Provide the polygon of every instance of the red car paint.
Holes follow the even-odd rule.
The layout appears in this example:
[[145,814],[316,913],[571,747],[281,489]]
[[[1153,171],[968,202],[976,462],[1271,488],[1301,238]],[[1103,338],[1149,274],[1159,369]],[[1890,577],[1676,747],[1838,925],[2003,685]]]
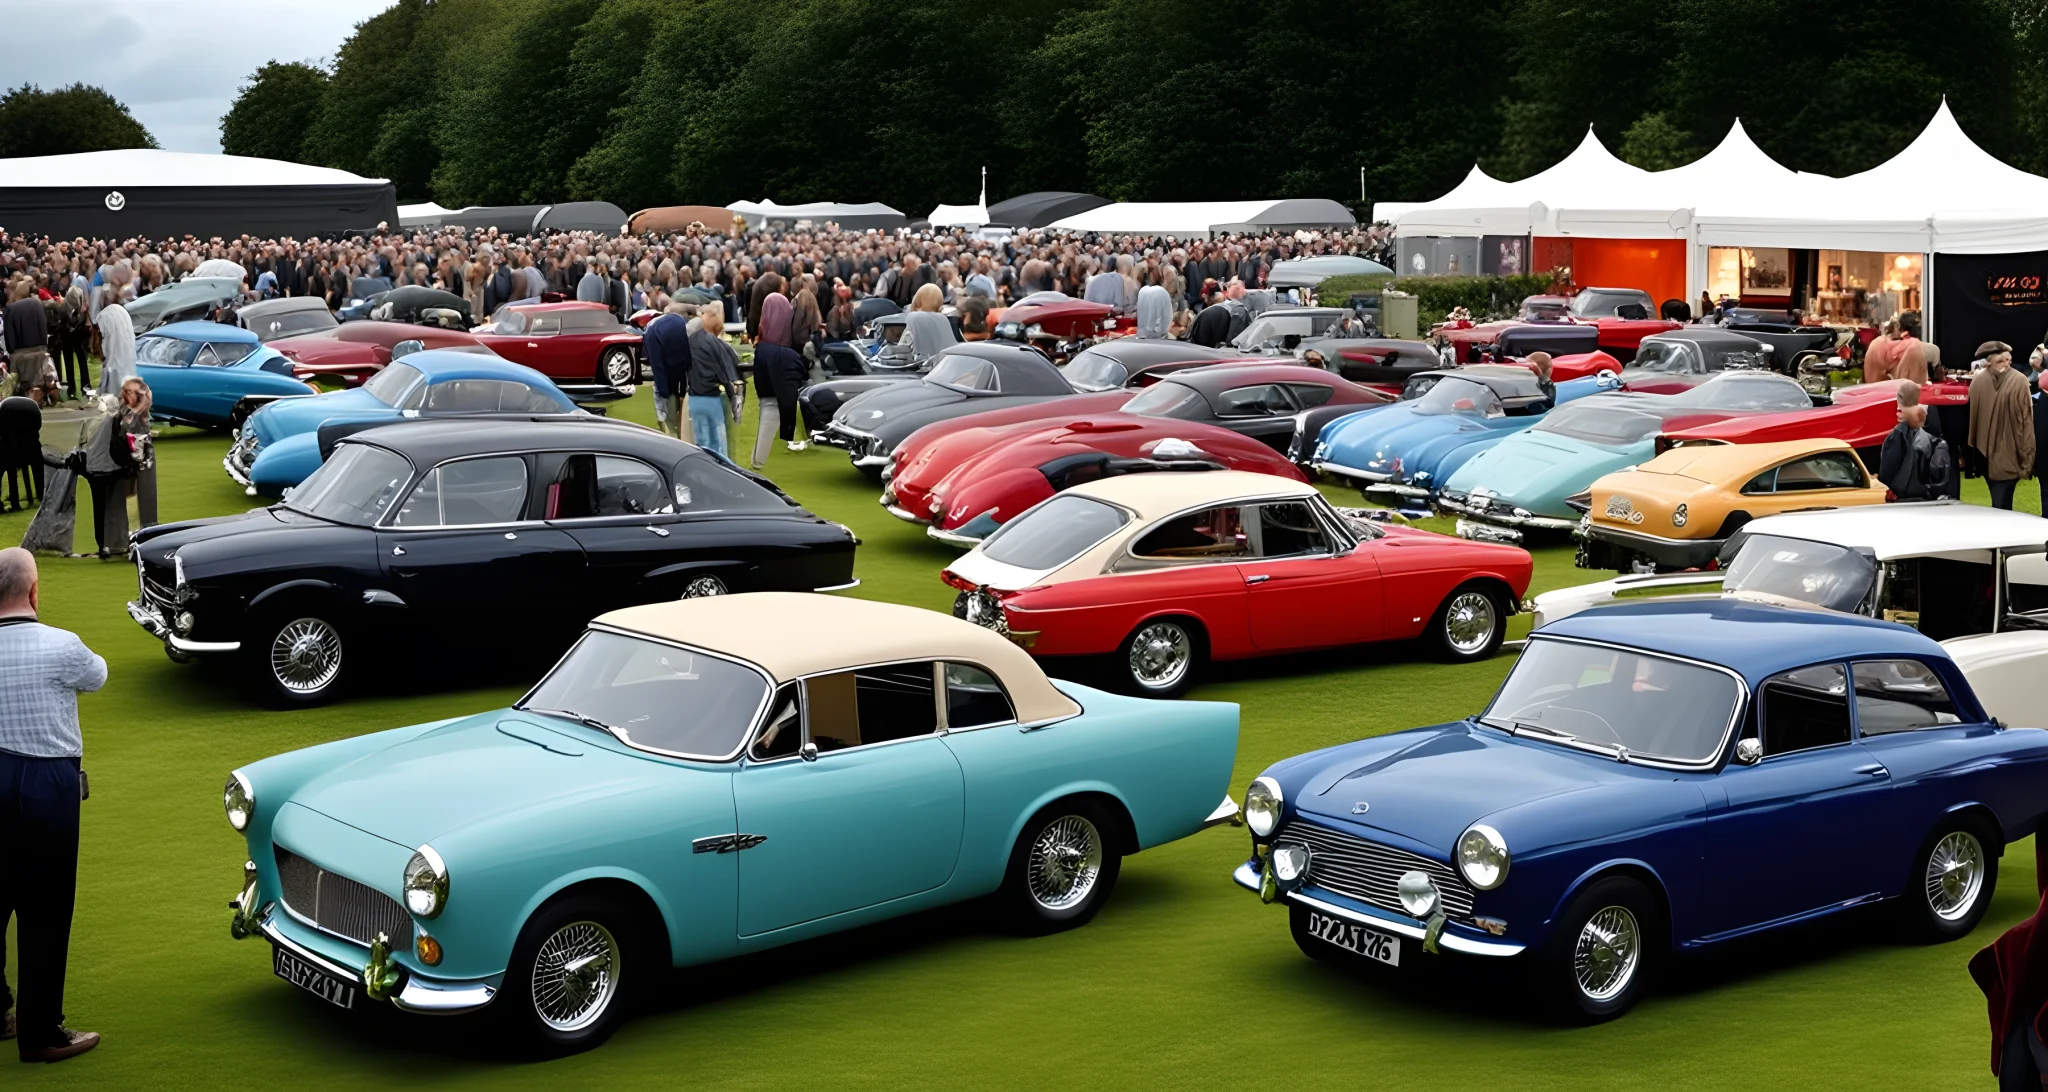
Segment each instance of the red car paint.
[[[535,369],[565,387],[610,387],[602,372],[605,355],[615,347],[625,347],[633,361],[632,375],[637,379],[641,332],[613,319],[605,305],[591,301],[511,305],[500,309],[492,326],[481,329],[476,335],[479,342],[505,358]],[[522,320],[526,332],[512,333],[505,318],[509,312]],[[605,323],[581,316],[604,315]],[[588,328],[575,329],[579,322],[589,323]]]
[[354,321],[321,331],[272,341],[268,345],[292,359],[295,377],[305,381],[316,377],[338,378],[347,386],[359,385],[390,362],[392,351],[401,341],[418,340],[431,349],[480,345],[478,338],[469,332],[436,327],[381,321]]
[[1127,334],[1135,329],[1135,317],[1129,316],[1115,317],[1114,308],[1107,305],[1073,299],[1043,304],[1022,304],[1004,309],[993,321],[1022,323],[1027,329],[1036,324],[1043,332],[1043,336],[1069,342]]

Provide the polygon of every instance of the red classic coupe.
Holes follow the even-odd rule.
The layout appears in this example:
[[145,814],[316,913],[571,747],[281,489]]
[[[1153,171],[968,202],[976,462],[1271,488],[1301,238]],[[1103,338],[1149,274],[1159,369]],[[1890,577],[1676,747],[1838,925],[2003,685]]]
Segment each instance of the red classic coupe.
[[1421,639],[1454,663],[1493,655],[1531,577],[1532,557],[1519,547],[1469,541],[1371,520],[1334,508],[1309,484],[1266,475],[1213,471],[1122,476],[1075,487],[1045,501],[1006,525],[944,571],[941,579],[958,590],[954,614],[1001,632],[1037,657],[1106,656],[1118,681],[1143,696],[1170,697],[1191,685],[1206,660],[1232,660],[1383,641]]
[[632,395],[639,377],[640,330],[621,322],[600,302],[560,302],[505,305],[495,312],[491,324],[475,331],[479,342],[498,355],[541,372],[573,396],[620,397]]
[[395,347],[402,342],[418,340],[428,349],[481,347],[476,335],[463,331],[406,323],[366,320],[349,322],[313,333],[278,339],[267,344],[291,359],[295,376],[303,381],[324,377],[338,380],[347,386],[358,386],[390,362]]

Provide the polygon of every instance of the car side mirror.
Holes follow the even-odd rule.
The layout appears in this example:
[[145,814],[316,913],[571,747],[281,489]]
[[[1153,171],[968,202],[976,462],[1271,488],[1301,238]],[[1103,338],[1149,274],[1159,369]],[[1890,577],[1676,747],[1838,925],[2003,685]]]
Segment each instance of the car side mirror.
[[411,339],[399,342],[394,347],[391,354],[391,360],[396,361],[418,352],[423,351],[426,347],[422,339]]
[[800,757],[805,761],[815,761],[818,757],[819,752],[815,743],[807,741],[801,745],[799,753]]
[[1760,761],[1763,756],[1761,741],[1753,736],[1739,741],[1736,748],[1735,757],[1736,762],[1743,765],[1753,765]]

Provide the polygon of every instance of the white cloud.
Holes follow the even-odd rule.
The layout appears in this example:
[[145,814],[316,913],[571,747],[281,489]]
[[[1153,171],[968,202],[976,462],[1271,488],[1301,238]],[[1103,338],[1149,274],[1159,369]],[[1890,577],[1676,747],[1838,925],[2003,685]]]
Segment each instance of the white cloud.
[[80,82],[100,86],[125,104],[167,150],[218,152],[220,121],[246,77],[268,61],[311,61],[331,58],[357,24],[389,6],[391,0],[166,0],[124,5],[112,13],[84,4],[33,0],[0,0],[0,27],[6,27],[7,63],[0,77],[9,87],[28,83],[50,88]]

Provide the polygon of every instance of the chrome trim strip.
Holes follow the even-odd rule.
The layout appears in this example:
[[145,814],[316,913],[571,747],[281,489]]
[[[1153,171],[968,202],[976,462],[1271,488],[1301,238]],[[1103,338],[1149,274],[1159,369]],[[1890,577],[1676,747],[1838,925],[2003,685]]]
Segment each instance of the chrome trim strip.
[[[360,969],[348,970],[285,936],[274,923],[271,915],[266,915],[259,925],[259,929],[270,942],[326,972],[361,986],[362,978]],[[293,913],[294,920],[303,920]],[[281,899],[276,905],[282,905]]]
[[242,647],[239,641],[221,642],[197,642],[171,635],[166,639],[172,649],[181,653],[203,654],[236,652]]
[[815,592],[821,593],[848,590],[859,587],[862,581],[856,578],[845,583],[811,589]]
[[980,544],[984,539],[965,536],[951,530],[944,530],[934,525],[926,527],[926,535],[934,540],[965,549],[971,549]]
[[900,506],[895,504],[884,504],[885,510],[891,515],[901,520],[914,524],[921,524],[926,522]]
[[886,454],[876,454],[858,457],[852,460],[852,464],[857,467],[878,466],[886,466],[891,460],[891,456]]
[[401,1010],[432,1015],[449,1015],[478,1010],[492,1002],[497,989],[486,982],[468,981],[434,982],[409,973],[403,989],[391,1003]]
[[247,489],[254,489],[253,481],[237,467],[233,454],[232,447],[229,455],[224,457],[222,461],[224,469],[233,481]]
[[[1424,940],[1427,930],[1421,923],[1360,912],[1303,894],[1299,890],[1282,894],[1283,898],[1340,918],[1416,940]],[[1470,955],[1492,957],[1509,957],[1521,954],[1527,947],[1520,943],[1472,939],[1446,930],[1440,933],[1437,942],[1444,949]],[[1239,865],[1232,875],[1234,881],[1250,890],[1258,891],[1259,877],[1247,862]]]
[[1310,468],[1323,472],[1370,482],[1384,482],[1391,479],[1391,475],[1372,472],[1332,462],[1312,462]]
[[[761,728],[781,684],[770,672],[755,663],[707,648],[657,637],[644,633],[593,621],[584,633],[603,632],[683,649],[747,668],[757,674],[765,683],[765,692],[738,745],[732,752],[722,756],[697,755],[668,751],[632,742],[616,731],[607,732],[630,749],[685,760],[723,763],[737,760],[751,744],[757,731]],[[540,680],[514,703],[512,708],[521,712],[530,712],[522,707],[533,695],[584,642],[580,636]],[[541,713],[531,713],[536,716],[548,716]]]

